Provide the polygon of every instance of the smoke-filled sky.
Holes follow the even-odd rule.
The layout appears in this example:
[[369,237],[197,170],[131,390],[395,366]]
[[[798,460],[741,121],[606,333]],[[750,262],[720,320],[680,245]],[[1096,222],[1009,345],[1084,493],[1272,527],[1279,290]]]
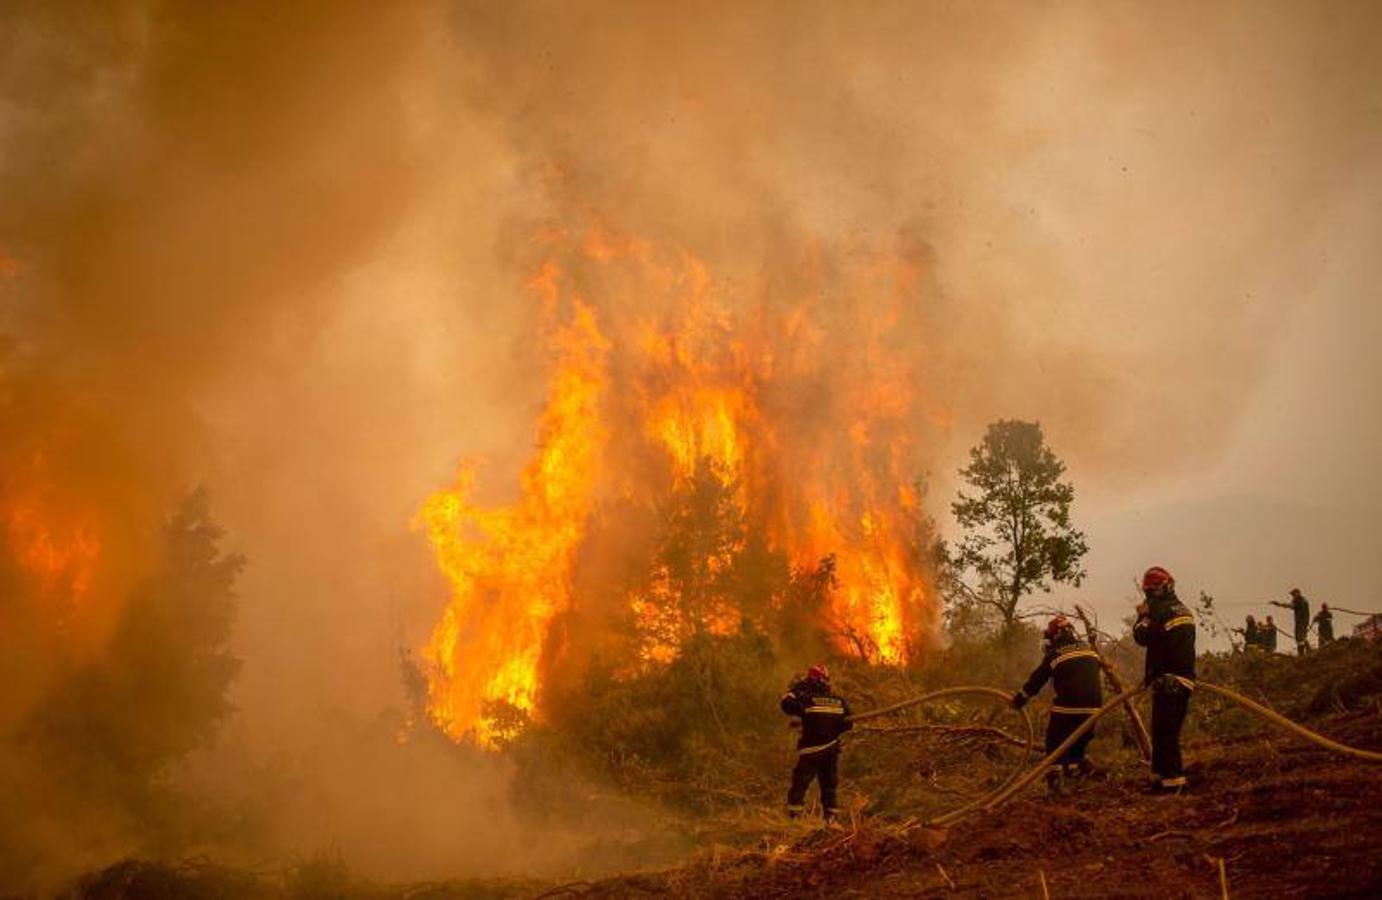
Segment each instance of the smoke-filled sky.
[[[236,650],[246,663],[236,695],[247,731],[280,739],[313,708],[374,709],[397,700],[396,647],[421,642],[446,597],[410,519],[463,455],[488,457],[486,489],[502,499],[529,453],[543,385],[525,269],[534,232],[596,220],[694,255],[729,283],[791,277],[779,268],[813,247],[826,259],[889,251],[923,260],[930,287],[908,341],[923,392],[944,410],[917,428],[941,519],[965,451],[994,417],[1038,418],[1070,468],[1092,544],[1085,600],[1115,615],[1132,574],[1153,561],[1234,603],[1301,586],[1353,608],[1375,606],[1363,567],[1382,550],[1371,513],[1381,501],[1379,372],[1382,186],[1382,16],[1374,3],[338,3],[6,2],[0,14],[0,334],[48,392],[95,423],[67,452],[83,479],[118,481],[101,502],[137,495],[153,508],[202,481],[237,547],[248,556]],[[22,443],[45,429],[40,399],[21,422],[0,423],[0,440]]]

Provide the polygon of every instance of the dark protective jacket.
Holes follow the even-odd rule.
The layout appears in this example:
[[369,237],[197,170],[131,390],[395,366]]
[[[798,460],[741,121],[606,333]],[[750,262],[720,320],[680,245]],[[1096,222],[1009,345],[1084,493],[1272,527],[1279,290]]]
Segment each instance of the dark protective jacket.
[[1292,595],[1291,607],[1294,618],[1294,632],[1299,637],[1307,633],[1310,621],[1309,606],[1308,602],[1303,595]]
[[1275,652],[1277,647],[1278,633],[1278,629],[1274,622],[1270,623],[1265,623],[1260,627],[1259,638],[1259,642],[1263,649],[1269,652]]
[[802,755],[837,749],[840,735],[853,726],[845,719],[850,715],[848,703],[831,689],[830,684],[810,679],[803,679],[794,683],[781,698],[780,705],[783,713],[801,718],[801,734],[798,741],[798,752]]
[[1134,641],[1147,649],[1143,684],[1149,684],[1162,675],[1172,675],[1192,688],[1195,677],[1195,622],[1190,611],[1172,592],[1148,601],[1148,612],[1138,618],[1133,628]]
[[1323,608],[1316,613],[1315,619],[1318,629],[1318,635],[1321,642],[1328,642],[1334,640],[1333,627],[1333,619],[1332,612],[1327,609]]
[[1037,695],[1048,680],[1053,681],[1055,695],[1051,709],[1052,713],[1093,713],[1102,706],[1101,672],[1097,654],[1088,644],[1070,634],[1048,644],[1042,659],[1020,692],[1027,699]]

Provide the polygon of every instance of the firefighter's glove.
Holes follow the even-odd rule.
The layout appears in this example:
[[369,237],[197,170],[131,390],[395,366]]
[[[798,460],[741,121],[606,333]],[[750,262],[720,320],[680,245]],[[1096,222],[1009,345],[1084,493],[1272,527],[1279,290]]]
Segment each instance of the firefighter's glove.
[[1010,702],[1012,707],[1016,710],[1020,710],[1024,708],[1029,699],[1024,692],[1018,691],[1013,694]]
[[1173,675],[1168,673],[1159,676],[1153,681],[1152,685],[1154,692],[1169,695],[1174,695],[1186,691],[1185,685]]

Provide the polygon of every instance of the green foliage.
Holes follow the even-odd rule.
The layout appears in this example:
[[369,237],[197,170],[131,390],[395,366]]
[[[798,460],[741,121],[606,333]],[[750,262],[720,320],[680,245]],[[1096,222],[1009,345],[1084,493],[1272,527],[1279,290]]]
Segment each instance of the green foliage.
[[777,702],[787,676],[765,634],[746,628],[728,637],[703,633],[691,637],[671,663],[647,667],[631,676],[615,664],[597,664],[581,684],[554,697],[548,722],[524,732],[509,746],[514,757],[537,780],[550,766],[552,752],[568,754],[621,789],[683,807],[701,809],[721,798],[744,793],[744,780],[756,781],[764,767],[756,762],[765,747],[779,746],[786,720],[777,710]]
[[657,616],[646,623],[647,636],[653,643],[674,647],[690,636],[703,632],[709,622],[732,615],[737,606],[747,532],[746,521],[737,503],[738,483],[709,457],[702,460],[691,478],[673,493],[668,508],[661,517],[665,530],[656,544],[650,566],[650,593],[656,600]]
[[917,669],[917,677],[922,684],[937,687],[959,683],[980,684],[1017,688],[1022,684],[1039,661],[1042,650],[1041,629],[1020,620],[1010,628],[990,629],[968,633],[952,633],[949,645],[928,655]]
[[871,659],[878,650],[865,637],[840,624],[829,622],[831,595],[839,586],[836,574],[836,557],[832,554],[825,557],[813,568],[796,568],[792,570],[780,601],[767,617],[768,628],[780,653],[803,659],[822,659],[834,654],[831,637],[842,637],[855,647],[861,659]]
[[[1008,628],[1017,621],[1020,601],[1035,589],[1049,591],[1052,583],[1080,584],[1085,574],[1080,564],[1087,550],[1084,534],[1072,526],[1070,510],[1074,495],[1073,485],[1061,480],[1066,468],[1046,444],[1039,423],[1003,419],[990,425],[981,443],[970,451],[970,464],[960,473],[973,492],[961,491],[951,510],[965,534],[952,556],[955,586],[964,590],[975,604],[995,608]],[[963,577],[971,572],[979,581],[978,587],[968,586]]]

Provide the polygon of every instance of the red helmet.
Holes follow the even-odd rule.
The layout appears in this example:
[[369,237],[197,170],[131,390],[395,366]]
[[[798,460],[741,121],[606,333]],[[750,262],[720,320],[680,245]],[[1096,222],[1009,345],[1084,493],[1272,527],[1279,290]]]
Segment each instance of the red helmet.
[[1142,578],[1141,587],[1144,592],[1157,593],[1174,587],[1174,577],[1165,569],[1157,565],[1146,570]]
[[1044,633],[1044,638],[1048,641],[1052,640],[1063,631],[1069,630],[1073,631],[1073,626],[1067,617],[1064,614],[1056,616],[1049,621]]
[[824,682],[828,682],[830,678],[828,670],[825,665],[817,663],[811,666],[808,670],[807,675],[808,679]]

